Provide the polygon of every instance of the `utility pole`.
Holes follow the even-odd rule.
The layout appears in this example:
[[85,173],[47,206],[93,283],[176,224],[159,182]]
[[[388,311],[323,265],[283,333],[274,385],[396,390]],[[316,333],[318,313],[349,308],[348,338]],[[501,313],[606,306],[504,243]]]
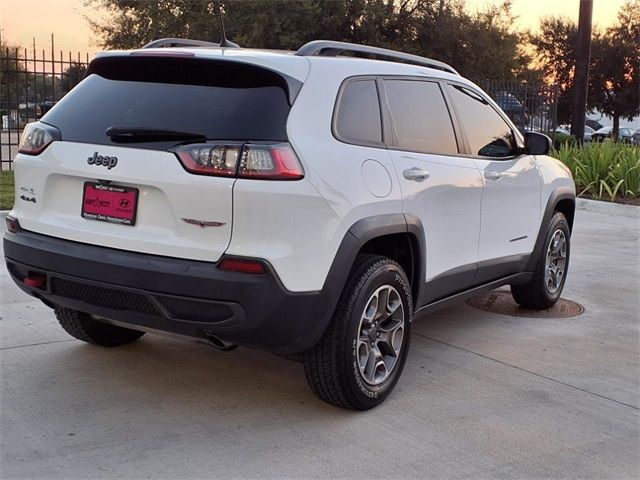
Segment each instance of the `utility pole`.
[[572,113],[572,118],[571,133],[582,145],[584,137],[584,130],[588,89],[591,48],[592,22],[593,0],[580,0],[580,4],[578,30],[578,39],[576,59],[575,80],[575,92]]

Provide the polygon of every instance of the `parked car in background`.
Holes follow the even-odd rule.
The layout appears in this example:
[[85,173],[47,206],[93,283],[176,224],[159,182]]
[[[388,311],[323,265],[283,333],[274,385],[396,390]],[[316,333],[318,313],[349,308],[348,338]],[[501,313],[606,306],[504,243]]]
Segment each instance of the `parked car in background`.
[[592,141],[592,136],[595,132],[595,130],[589,126],[587,125],[585,125],[584,130],[584,143]]
[[56,103],[57,102],[49,101],[45,101],[39,104],[39,106],[40,110],[38,119],[42,117],[41,116],[47,113]]
[[634,133],[632,137],[631,142],[633,145],[640,146],[640,128],[638,128]]
[[[591,141],[593,133],[595,133],[595,130],[587,125],[586,124],[584,128],[584,132],[583,141],[586,143]],[[567,125],[560,125],[555,129],[555,133],[563,135],[571,135],[571,127]]]
[[497,104],[507,115],[514,123],[517,126],[522,127],[528,124],[528,118],[526,109],[522,102],[514,95],[506,91],[498,91],[494,97]]
[[19,105],[16,111],[14,111],[12,116],[16,119],[18,128],[23,128],[27,123],[35,121],[41,117],[41,113],[40,106],[36,104],[31,102],[17,104]]
[[[592,141],[601,141],[612,138],[613,130],[613,126],[608,126],[600,129],[593,133],[591,137]],[[620,127],[618,134],[618,141],[624,142],[631,143],[633,135],[633,133],[631,129],[627,127]]]
[[599,122],[596,120],[591,119],[587,118],[585,121],[586,126],[588,126],[595,131],[598,130],[604,126]]

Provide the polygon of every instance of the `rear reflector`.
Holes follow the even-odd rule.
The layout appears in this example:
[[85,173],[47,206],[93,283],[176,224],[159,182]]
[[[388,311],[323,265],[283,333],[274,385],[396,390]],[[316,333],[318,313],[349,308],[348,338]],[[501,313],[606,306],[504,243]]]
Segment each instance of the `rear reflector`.
[[28,286],[36,288],[44,288],[46,284],[46,278],[44,275],[36,274],[30,274],[24,278],[23,283]]
[[228,258],[222,260],[219,265],[219,269],[228,271],[232,271],[236,272],[254,274],[263,274],[266,270],[264,265],[262,262],[253,260],[233,259]]
[[288,143],[268,144],[260,144],[223,142],[225,143],[207,143],[191,144],[180,147],[176,150],[176,154],[186,170],[192,173],[204,175],[271,180],[297,180],[304,177],[304,172],[297,156]]

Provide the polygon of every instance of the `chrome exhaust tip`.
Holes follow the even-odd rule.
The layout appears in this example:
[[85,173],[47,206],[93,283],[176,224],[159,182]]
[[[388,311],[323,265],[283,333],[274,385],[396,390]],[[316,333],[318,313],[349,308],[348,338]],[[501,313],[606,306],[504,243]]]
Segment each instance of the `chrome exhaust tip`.
[[210,334],[206,334],[206,339],[209,345],[220,350],[225,351],[229,351],[233,350],[238,347],[238,345],[230,342],[225,341],[216,336]]

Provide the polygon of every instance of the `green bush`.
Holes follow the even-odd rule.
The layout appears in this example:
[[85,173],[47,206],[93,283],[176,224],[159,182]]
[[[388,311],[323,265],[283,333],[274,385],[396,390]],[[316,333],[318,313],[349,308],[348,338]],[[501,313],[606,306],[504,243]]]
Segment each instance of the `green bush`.
[[574,146],[579,145],[575,137],[576,136],[556,132],[549,135],[553,140],[554,145],[554,149],[559,150],[566,146]]
[[571,169],[576,185],[578,195],[588,194],[598,199],[606,197],[613,201],[618,196],[626,198],[640,197],[640,148],[619,143],[609,142],[601,142],[581,147],[577,145],[566,144],[554,152],[554,156],[563,162]]

